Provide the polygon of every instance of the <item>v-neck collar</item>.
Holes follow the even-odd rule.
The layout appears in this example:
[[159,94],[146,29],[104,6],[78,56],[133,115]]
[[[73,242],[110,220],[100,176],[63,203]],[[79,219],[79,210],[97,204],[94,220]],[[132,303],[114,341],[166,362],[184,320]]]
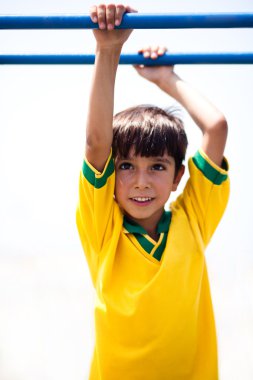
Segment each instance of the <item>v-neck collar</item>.
[[145,256],[150,258],[154,262],[160,261],[166,245],[168,233],[171,221],[171,211],[166,211],[164,210],[163,214],[157,226],[157,232],[160,236],[157,242],[152,239],[144,228],[137,223],[133,221],[126,216],[124,216],[123,225],[125,234],[130,234],[130,237],[133,236],[133,239],[139,248],[140,246],[142,253],[144,249]]
[[[147,231],[141,226],[137,223],[132,220],[125,215],[124,214],[123,225],[126,230],[125,233],[131,233],[135,234],[135,233],[144,235],[148,235]],[[157,226],[157,233],[159,234],[163,232],[168,232],[171,220],[171,211],[166,211],[164,210],[163,214]]]

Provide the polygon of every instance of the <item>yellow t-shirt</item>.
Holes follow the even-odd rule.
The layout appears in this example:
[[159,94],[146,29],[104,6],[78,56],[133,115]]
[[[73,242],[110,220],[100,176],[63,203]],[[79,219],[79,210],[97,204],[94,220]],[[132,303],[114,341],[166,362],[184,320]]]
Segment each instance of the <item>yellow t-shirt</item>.
[[79,203],[77,210],[77,226],[96,292],[95,319],[96,336],[94,353],[89,380],[218,380],[216,335],[214,318],[205,259],[204,250],[221,218],[227,203],[229,194],[229,184],[226,159],[222,169],[213,163],[202,151],[198,151],[195,156],[189,159],[189,167],[190,177],[183,192],[164,214],[158,226],[160,237],[158,243],[149,237],[143,228],[125,219],[114,197],[115,174],[113,159],[109,157],[103,173],[99,173],[85,160],[80,176]]

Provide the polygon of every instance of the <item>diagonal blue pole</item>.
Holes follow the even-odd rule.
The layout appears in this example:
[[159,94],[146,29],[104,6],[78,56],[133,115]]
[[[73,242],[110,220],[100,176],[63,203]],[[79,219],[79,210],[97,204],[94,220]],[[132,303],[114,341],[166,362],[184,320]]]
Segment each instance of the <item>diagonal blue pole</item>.
[[[142,14],[136,13],[134,14],[125,14],[119,28],[126,29],[171,29],[194,28],[253,28],[253,13],[213,13],[191,14]],[[91,21],[90,16],[86,14],[87,15],[51,15],[31,16],[9,15],[0,15],[0,29],[90,29],[97,28],[97,24],[95,24]]]
[[[135,64],[140,65],[142,64],[151,66],[164,65],[187,64],[253,64],[253,52],[241,53],[168,53],[154,60],[149,58],[150,59],[144,58],[142,54],[122,54],[120,57],[120,64],[132,65]],[[91,54],[89,55],[74,55],[0,55],[0,64],[9,64],[13,65],[18,64],[83,64],[89,65],[94,64],[95,59],[95,55]]]

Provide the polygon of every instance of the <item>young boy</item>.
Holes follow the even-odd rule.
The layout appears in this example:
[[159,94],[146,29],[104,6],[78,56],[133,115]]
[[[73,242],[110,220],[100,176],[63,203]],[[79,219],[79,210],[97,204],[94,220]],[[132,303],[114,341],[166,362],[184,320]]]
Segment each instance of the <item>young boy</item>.
[[[216,334],[204,251],[221,218],[227,203],[229,191],[229,182],[227,176],[227,163],[223,156],[227,133],[227,124],[223,115],[207,100],[175,74],[172,67],[135,67],[138,73],[155,84],[179,102],[189,113],[203,134],[201,149],[189,161],[190,177],[183,192],[166,212],[163,208],[172,191],[176,190],[184,171],[183,161],[187,144],[187,139],[181,121],[172,114],[157,107],[147,106],[133,107],[116,115],[113,120],[114,83],[121,49],[132,30],[113,30],[115,25],[120,25],[124,12],[135,12],[132,8],[110,4],[91,8],[91,17],[94,22],[98,21],[100,30],[93,30],[97,44],[94,71],[87,122],[85,159],[80,177],[80,196],[77,214],[77,225],[96,293],[95,319],[96,341],[90,376],[91,380],[218,380]],[[164,54],[165,48],[141,49],[144,56],[156,59],[158,55]]]

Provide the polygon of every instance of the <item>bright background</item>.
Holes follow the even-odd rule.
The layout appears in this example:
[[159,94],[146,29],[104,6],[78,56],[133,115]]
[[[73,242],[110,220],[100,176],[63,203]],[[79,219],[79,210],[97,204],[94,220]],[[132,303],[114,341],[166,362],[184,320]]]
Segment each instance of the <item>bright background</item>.
[[[90,278],[75,226],[75,211],[77,200],[78,177],[83,156],[86,114],[92,66],[6,66],[0,66],[0,298],[0,380],[76,380],[87,379],[93,344],[93,295]],[[176,66],[176,72],[203,92],[225,113],[229,124],[229,138],[226,152],[231,168],[231,196],[228,208],[206,254],[216,319],[219,347],[220,380],[251,380],[253,376],[253,245],[252,222],[253,205],[252,198],[252,143],[253,139],[252,108],[253,65],[229,65]],[[135,30],[124,48],[124,52],[135,52],[139,47],[149,44],[167,45],[171,51],[253,51],[253,29],[208,30]],[[92,32],[83,30],[20,31],[0,31],[0,53],[83,53],[94,52],[95,45]],[[134,104],[153,103],[163,106],[174,104],[173,100],[136,74],[130,66],[121,66],[118,71],[116,91],[115,112]],[[253,0],[217,0],[207,1],[199,0],[155,1],[133,0],[131,4],[141,12],[253,12]],[[93,2],[76,0],[0,0],[0,14],[70,14],[87,13]],[[188,158],[200,145],[200,132],[185,114],[186,128],[190,143]]]

